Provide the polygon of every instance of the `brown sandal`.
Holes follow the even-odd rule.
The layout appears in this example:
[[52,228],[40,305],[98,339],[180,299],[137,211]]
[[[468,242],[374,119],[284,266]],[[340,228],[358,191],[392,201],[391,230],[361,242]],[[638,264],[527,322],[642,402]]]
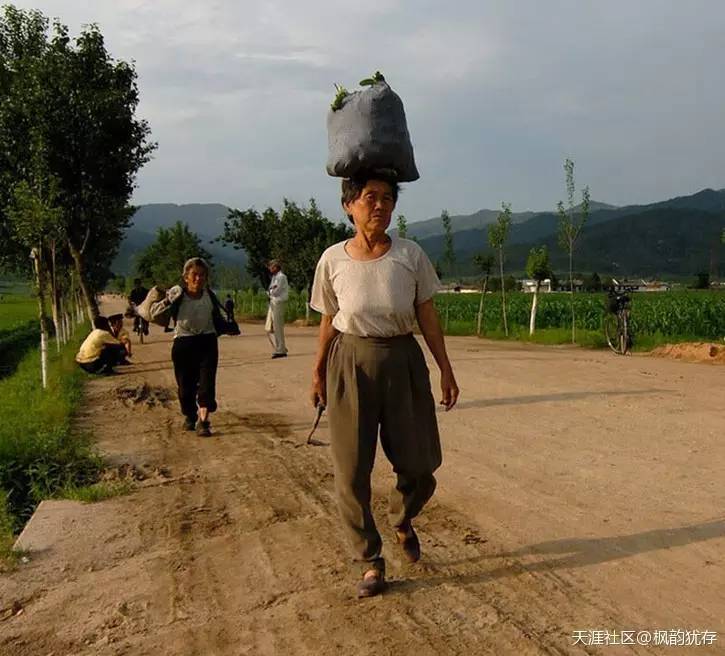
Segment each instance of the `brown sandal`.
[[411,524],[407,522],[407,525],[403,525],[396,528],[396,535],[398,543],[402,546],[403,551],[408,561],[414,563],[420,559],[421,555],[421,549],[418,537]]
[[[357,594],[358,598],[363,598],[372,597],[381,594],[384,590],[386,586],[384,575],[382,571],[375,569],[367,571],[363,577],[362,581],[358,582],[357,587]],[[375,572],[375,576],[366,577],[369,571]]]

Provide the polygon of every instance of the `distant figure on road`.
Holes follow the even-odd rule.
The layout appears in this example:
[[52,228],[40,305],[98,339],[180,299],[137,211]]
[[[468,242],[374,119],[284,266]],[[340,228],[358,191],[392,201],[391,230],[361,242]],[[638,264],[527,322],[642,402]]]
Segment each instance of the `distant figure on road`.
[[234,302],[230,294],[227,295],[224,306],[228,321],[234,321]]
[[272,275],[270,286],[268,291],[269,305],[265,326],[265,330],[273,347],[272,359],[286,357],[288,352],[285,344],[284,329],[284,321],[286,305],[288,298],[289,290],[287,276],[281,271],[281,264],[276,260],[271,260],[268,264],[268,269]]
[[432,298],[441,285],[427,254],[414,241],[390,237],[386,232],[399,194],[398,184],[377,174],[342,181],[342,206],[356,230],[353,238],[327,248],[317,264],[310,306],[322,314],[319,333],[319,346],[313,371],[311,396],[313,404],[326,406],[328,411],[336,494],[345,529],[363,576],[356,587],[359,598],[379,594],[385,589],[385,562],[382,556],[382,542],[371,511],[371,477],[379,434],[382,447],[398,478],[389,498],[389,518],[407,561],[414,562],[420,558],[420,543],[411,523],[432,496],[437,483],[432,473],[442,464],[441,448],[429,373],[422,350],[413,335],[416,322],[441,372],[441,404],[449,411],[456,403],[459,393]]
[[216,378],[218,362],[218,340],[215,324],[215,317],[223,321],[220,310],[221,305],[208,287],[210,268],[206,261],[198,256],[185,262],[182,273],[183,285],[171,287],[162,300],[152,304],[151,309],[152,320],[156,321],[162,318],[167,322],[172,318],[176,319],[175,334],[171,353],[177,385],[181,410],[185,418],[184,425],[185,430],[195,430],[200,437],[211,437],[209,414],[217,410],[216,393]]
[[[146,298],[148,291],[142,284],[142,280],[138,278],[134,280],[134,287],[130,293],[128,298],[131,305],[135,308],[139,306]],[[149,334],[149,325],[144,319],[136,314],[134,318],[134,322],[133,331],[140,334],[141,330],[145,336]]]
[[95,317],[93,322],[94,328],[81,345],[75,359],[81,368],[91,374],[114,374],[113,367],[121,363],[126,358],[126,349],[112,334],[108,319],[103,316]]

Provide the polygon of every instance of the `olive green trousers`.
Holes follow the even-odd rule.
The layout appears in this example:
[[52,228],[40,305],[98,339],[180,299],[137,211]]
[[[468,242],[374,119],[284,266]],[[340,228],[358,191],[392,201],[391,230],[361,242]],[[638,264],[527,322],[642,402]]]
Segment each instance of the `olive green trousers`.
[[418,515],[435,490],[436,483],[433,473],[441,464],[441,449],[429,372],[420,346],[411,334],[388,338],[365,338],[340,333],[334,339],[328,356],[327,373],[327,405],[337,500],[344,527],[352,545],[354,559],[365,569],[376,568],[384,571],[384,561],[381,554],[382,542],[371,511],[371,477],[379,435],[383,450],[397,476],[397,482],[389,497],[389,517],[392,527],[401,527]]

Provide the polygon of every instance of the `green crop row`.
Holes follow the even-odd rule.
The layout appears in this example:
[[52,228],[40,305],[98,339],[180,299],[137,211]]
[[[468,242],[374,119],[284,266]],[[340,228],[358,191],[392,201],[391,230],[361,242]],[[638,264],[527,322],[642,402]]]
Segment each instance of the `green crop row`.
[[[687,335],[711,339],[722,338],[725,334],[725,293],[687,291],[683,292],[648,293],[631,293],[631,322],[635,334]],[[571,324],[570,296],[566,293],[540,294],[538,306],[536,326],[540,328],[565,328]],[[436,297],[436,307],[444,320],[476,322],[481,294],[441,294]],[[574,307],[577,327],[586,330],[600,330],[605,312],[606,294],[579,293],[574,295]],[[531,307],[532,295],[523,293],[510,293],[506,295],[507,309],[507,318],[510,325],[528,325]],[[501,294],[487,294],[484,301],[483,320],[484,330],[496,330],[502,325]]]
[[[631,325],[636,335],[687,336],[700,339],[719,339],[725,336],[725,292],[688,291],[631,294]],[[481,294],[451,294],[436,295],[435,304],[444,325],[456,325],[456,332],[474,333]],[[570,296],[566,293],[539,294],[536,327],[541,328],[568,328],[571,324]],[[606,293],[578,293],[573,296],[577,329],[589,331],[602,331],[606,302]],[[268,302],[265,292],[248,290],[233,293],[237,315],[244,317],[264,318]],[[507,319],[510,327],[519,326],[528,327],[532,298],[531,294],[513,292],[506,295]],[[503,327],[500,293],[489,293],[484,298],[482,328],[484,332],[496,332]],[[286,320],[290,322],[305,316],[307,294],[291,292],[286,311]]]

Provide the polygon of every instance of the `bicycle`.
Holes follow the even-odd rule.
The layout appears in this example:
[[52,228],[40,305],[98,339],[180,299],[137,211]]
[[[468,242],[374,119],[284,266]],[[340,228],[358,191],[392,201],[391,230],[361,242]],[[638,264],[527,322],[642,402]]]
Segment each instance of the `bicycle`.
[[633,334],[631,329],[630,318],[631,303],[629,295],[624,292],[610,291],[607,301],[607,311],[604,318],[604,329],[606,340],[610,348],[616,353],[620,355],[624,355],[631,350],[633,343]]
[[133,307],[133,315],[134,319],[133,332],[137,334],[139,339],[139,343],[142,344],[144,343],[144,336],[148,336],[149,332],[149,322],[144,319],[137,313],[135,305]]

